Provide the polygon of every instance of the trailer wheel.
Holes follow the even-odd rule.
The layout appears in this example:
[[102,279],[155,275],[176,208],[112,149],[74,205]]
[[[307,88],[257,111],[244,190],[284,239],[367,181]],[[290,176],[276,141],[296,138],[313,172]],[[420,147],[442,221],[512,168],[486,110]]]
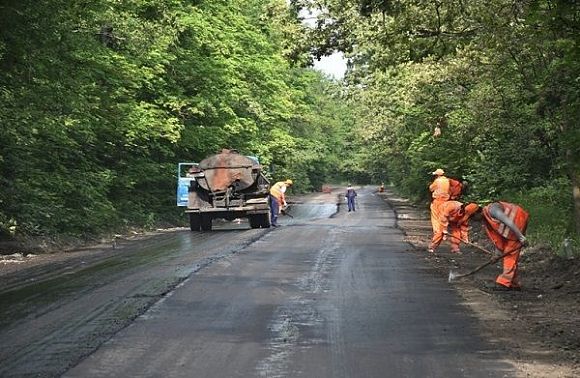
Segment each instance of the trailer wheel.
[[264,228],[269,228],[271,227],[271,223],[270,214],[268,213],[264,214],[261,214],[260,218],[261,227]]
[[190,230],[193,231],[200,231],[201,223],[201,214],[191,213],[189,215],[190,226]]
[[248,215],[248,219],[249,221],[250,227],[254,229],[259,228],[260,228],[261,224],[261,220],[259,217],[259,215]]
[[201,218],[201,230],[206,231],[211,231],[212,229],[212,217],[207,215],[202,215]]

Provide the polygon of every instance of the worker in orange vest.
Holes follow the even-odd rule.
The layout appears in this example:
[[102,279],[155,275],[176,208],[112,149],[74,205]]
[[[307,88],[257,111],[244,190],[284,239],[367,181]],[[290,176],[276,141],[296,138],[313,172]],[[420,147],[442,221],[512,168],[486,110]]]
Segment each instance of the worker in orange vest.
[[278,216],[287,205],[285,197],[285,193],[287,188],[293,185],[293,180],[288,179],[284,181],[277,182],[271,187],[270,192],[269,198],[271,219],[271,224],[274,228],[279,226],[277,222]]
[[494,202],[482,208],[483,224],[487,234],[493,243],[497,251],[502,254],[507,254],[503,259],[503,270],[501,274],[496,277],[496,283],[500,289],[517,290],[521,288],[518,275],[518,263],[521,250],[526,243],[526,239],[525,234],[529,219],[529,215],[523,208],[518,205],[501,201]]
[[486,206],[481,210],[485,221],[484,223],[488,237],[491,239],[497,249],[503,254],[512,251],[507,256],[503,258],[503,272],[496,279],[496,284],[506,288],[519,290],[521,288],[518,275],[518,263],[520,252],[526,241],[525,235],[529,218],[529,214],[524,209],[517,205],[505,202],[495,202]]
[[440,222],[443,232],[434,235],[429,247],[429,251],[435,251],[444,239],[444,238],[448,233],[452,253],[460,254],[460,241],[468,242],[467,235],[470,217],[478,211],[479,211],[479,207],[476,203],[464,204],[458,201],[450,200],[443,203],[441,207]]
[[[439,238],[443,238],[443,231],[446,230],[446,226],[442,224],[441,219],[443,219],[442,207],[445,202],[449,200],[449,179],[444,176],[444,171],[440,168],[431,173],[435,178],[433,182],[430,184],[429,189],[432,194],[432,201],[430,207],[432,229],[433,229],[432,245],[436,243]],[[429,246],[428,252],[433,254],[434,249]]]

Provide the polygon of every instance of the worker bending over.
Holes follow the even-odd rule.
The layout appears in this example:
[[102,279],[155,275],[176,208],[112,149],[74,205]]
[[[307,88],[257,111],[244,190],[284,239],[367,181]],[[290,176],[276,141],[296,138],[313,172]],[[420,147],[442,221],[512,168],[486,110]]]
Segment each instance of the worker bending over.
[[483,224],[487,234],[493,243],[497,251],[503,254],[507,254],[503,259],[503,269],[502,274],[498,275],[495,282],[500,288],[514,290],[518,290],[521,288],[518,274],[518,264],[520,252],[526,241],[525,233],[528,224],[529,216],[527,212],[518,205],[506,202],[498,201],[490,204],[480,209],[483,216]]
[[467,204],[463,204],[458,201],[451,200],[445,202],[441,205],[441,209],[439,221],[442,231],[434,234],[429,247],[429,252],[433,253],[441,243],[445,235],[449,234],[449,239],[452,253],[460,254],[460,241],[469,242],[468,236],[469,222],[470,217],[479,210],[479,206],[473,203]]
[[293,185],[293,180],[288,179],[284,181],[277,182],[271,187],[270,191],[269,200],[271,216],[271,225],[274,227],[278,227],[277,219],[279,214],[287,205],[285,197],[285,193],[287,188]]

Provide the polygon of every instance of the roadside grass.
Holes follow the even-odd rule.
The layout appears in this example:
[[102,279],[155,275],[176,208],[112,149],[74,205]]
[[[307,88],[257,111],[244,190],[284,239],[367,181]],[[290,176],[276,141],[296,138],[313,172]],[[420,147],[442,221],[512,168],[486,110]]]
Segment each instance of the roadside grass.
[[580,237],[576,234],[574,220],[574,211],[571,185],[566,179],[560,179],[546,186],[538,187],[510,195],[510,200],[523,206],[530,214],[530,221],[528,227],[527,234],[532,243],[546,243],[554,253],[565,258],[580,257]]

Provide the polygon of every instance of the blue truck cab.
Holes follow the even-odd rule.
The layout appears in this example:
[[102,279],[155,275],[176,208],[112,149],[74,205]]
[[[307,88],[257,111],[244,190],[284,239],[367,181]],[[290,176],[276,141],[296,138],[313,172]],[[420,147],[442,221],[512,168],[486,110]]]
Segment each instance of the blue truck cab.
[[194,174],[200,171],[199,164],[191,162],[182,162],[178,164],[177,175],[178,179],[177,184],[177,194],[176,198],[178,207],[187,207],[188,203],[188,195],[191,182],[194,178]]

